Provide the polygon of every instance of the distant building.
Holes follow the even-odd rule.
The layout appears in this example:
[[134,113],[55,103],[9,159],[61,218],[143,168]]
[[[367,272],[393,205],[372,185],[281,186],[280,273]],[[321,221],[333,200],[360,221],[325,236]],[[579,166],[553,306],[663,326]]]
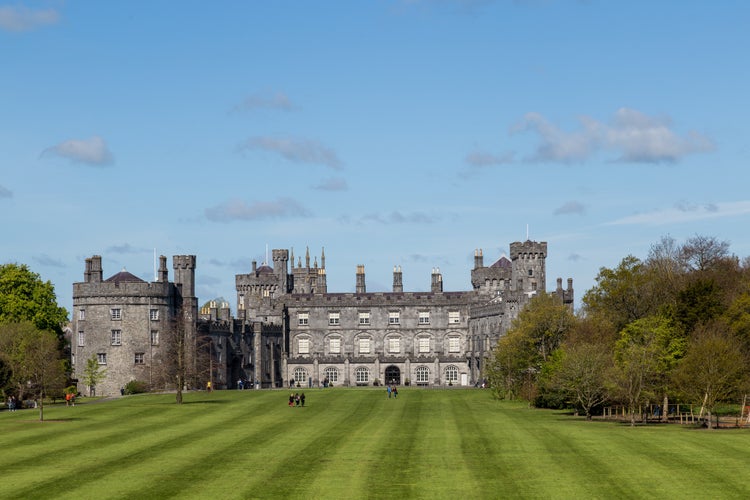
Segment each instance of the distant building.
[[[194,291],[196,256],[184,255],[173,256],[174,282],[169,282],[165,256],[161,256],[156,281],[149,283],[123,270],[104,280],[100,255],[87,259],[83,282],[73,284],[73,367],[81,393],[88,390],[83,384],[86,360],[94,356],[107,374],[96,390],[97,395],[115,395],[131,380],[143,381],[155,388],[170,386],[161,369],[170,354],[163,339],[179,321],[192,347],[191,387],[203,387],[209,379],[215,388],[236,388],[240,379],[245,387],[319,386],[328,384],[349,386],[393,383],[431,386],[472,385],[482,380],[485,360],[518,313],[536,293],[545,293],[547,243],[527,241],[510,244],[510,254],[485,267],[482,250],[476,250],[471,275],[472,291],[444,291],[441,270],[432,269],[430,291],[404,293],[401,266],[394,267],[392,292],[366,292],[365,266],[356,266],[354,293],[328,293],[324,253],[311,264],[309,250],[295,265],[293,252],[277,249],[272,251],[273,266],[252,264],[251,273],[236,275],[237,315],[232,318],[228,303],[222,300],[210,301],[199,311]],[[555,292],[561,302],[572,308],[574,295],[571,278],[564,289],[559,278]]]

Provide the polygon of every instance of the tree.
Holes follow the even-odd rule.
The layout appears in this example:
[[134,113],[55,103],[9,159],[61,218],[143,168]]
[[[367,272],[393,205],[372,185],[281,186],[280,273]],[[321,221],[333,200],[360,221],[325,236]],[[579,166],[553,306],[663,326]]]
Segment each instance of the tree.
[[562,349],[562,358],[552,377],[553,383],[562,390],[571,395],[575,405],[583,410],[587,420],[591,420],[593,408],[608,400],[608,392],[606,384],[607,374],[612,364],[612,356],[611,351],[601,344],[593,344],[581,343]]
[[683,264],[689,271],[704,271],[710,269],[718,264],[729,255],[729,243],[725,241],[720,241],[713,237],[709,237],[697,235],[688,239],[685,244],[681,247],[680,257]]
[[106,377],[106,369],[102,369],[98,362],[97,355],[93,354],[90,358],[86,360],[86,365],[84,371],[84,383],[89,389],[89,396],[93,396],[95,393],[95,387]]
[[736,338],[720,323],[714,322],[696,329],[685,357],[681,361],[674,375],[675,382],[685,395],[695,401],[702,401],[708,417],[708,429],[712,428],[712,414],[716,404],[739,392],[747,380],[746,359]]
[[39,330],[46,330],[54,332],[58,338],[62,338],[62,326],[68,322],[68,312],[57,304],[53,285],[49,281],[43,282],[38,274],[32,272],[26,265],[12,264],[0,265],[0,323],[17,323],[30,320]]
[[44,399],[47,394],[53,391],[61,391],[65,384],[66,376],[64,368],[64,362],[60,357],[60,353],[58,349],[58,339],[54,332],[39,330],[31,322],[0,324],[0,352],[13,373],[10,378],[19,400],[23,400],[26,395],[31,395],[38,404],[40,421],[44,420]]

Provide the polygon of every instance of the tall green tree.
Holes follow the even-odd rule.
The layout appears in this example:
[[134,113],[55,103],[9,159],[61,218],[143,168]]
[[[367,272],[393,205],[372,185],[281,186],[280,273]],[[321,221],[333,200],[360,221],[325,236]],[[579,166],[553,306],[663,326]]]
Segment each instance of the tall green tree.
[[106,369],[102,369],[101,365],[99,365],[98,359],[96,354],[93,354],[90,358],[86,360],[86,364],[83,375],[84,375],[83,380],[84,384],[88,387],[89,392],[89,396],[93,396],[95,393],[95,388],[106,376]]
[[583,411],[587,420],[592,420],[592,409],[608,400],[609,392],[607,387],[608,373],[612,365],[612,352],[604,344],[580,343],[567,347],[563,347],[561,359],[552,376],[552,382],[571,398],[575,406]]
[[43,281],[39,275],[33,272],[25,265],[12,263],[0,265],[0,323],[17,323],[30,320],[39,330],[53,331],[60,339],[63,333],[62,327],[68,322],[68,312],[57,304],[54,288],[50,281]]

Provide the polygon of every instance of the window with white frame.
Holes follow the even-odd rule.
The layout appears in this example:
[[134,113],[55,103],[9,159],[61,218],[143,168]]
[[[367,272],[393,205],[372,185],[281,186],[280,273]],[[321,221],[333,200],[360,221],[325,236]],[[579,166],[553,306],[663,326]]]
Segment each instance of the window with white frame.
[[429,353],[430,351],[430,338],[428,337],[422,337],[418,338],[418,352],[421,353]]
[[341,353],[341,338],[337,337],[331,337],[329,340],[329,349],[330,353],[334,354],[338,354]]
[[134,355],[134,364],[139,365],[143,365],[144,363],[145,357],[145,353],[140,352],[136,352]]
[[369,372],[368,368],[364,367],[358,367],[355,372],[356,382],[358,384],[367,384],[369,381]]
[[392,325],[398,325],[400,322],[400,312],[398,311],[390,311],[389,314],[389,324]]
[[83,330],[79,330],[81,331],[78,331],[78,346],[85,346],[85,333]]
[[157,309],[150,309],[150,314],[149,316],[151,321],[158,321],[159,319],[159,310]]
[[122,331],[118,329],[115,329],[111,330],[111,345],[116,346],[120,346],[122,342]]
[[111,308],[110,312],[112,321],[113,320],[121,320],[122,317],[120,308]]
[[448,365],[445,370],[445,381],[448,383],[458,383],[458,374],[459,372],[457,367],[452,365]]
[[371,351],[371,339],[369,338],[360,338],[359,341],[359,353],[362,354],[369,354]]
[[334,383],[338,382],[339,376],[338,378],[339,373],[338,369],[334,367],[328,367],[324,370],[324,374],[325,378],[327,378],[330,383]]
[[421,366],[416,368],[416,380],[417,384],[425,384],[429,383],[430,372],[429,367]]
[[449,311],[448,316],[448,320],[449,324],[456,324],[460,323],[460,312],[458,311]]
[[151,330],[150,339],[151,337],[151,345],[159,345],[159,331],[157,330]]
[[370,312],[359,312],[359,325],[369,325],[370,323]]
[[399,353],[401,349],[400,348],[400,338],[396,337],[392,337],[388,339],[388,351],[391,353]]
[[243,310],[245,309],[244,298],[244,294],[240,294],[238,298],[238,309]]
[[299,354],[309,354],[310,350],[310,339],[308,338],[299,338],[298,341],[298,350]]
[[97,361],[99,365],[106,365],[107,363],[107,354],[105,353],[97,353]]
[[309,323],[309,313],[305,312],[303,313],[298,313],[298,325],[301,326],[307,326]]
[[340,324],[340,313],[338,312],[330,312],[329,315],[329,325],[334,326],[336,326]]
[[430,323],[430,317],[429,312],[425,311],[421,311],[423,312],[419,312],[419,324],[422,325],[426,325]]
[[448,351],[451,353],[456,353],[460,352],[460,338],[458,337],[449,337],[448,342],[448,347],[449,347]]
[[301,385],[307,383],[308,378],[308,374],[306,369],[301,367],[296,367],[293,373],[294,381]]
[[85,320],[85,309],[81,308],[83,309],[79,309],[79,320]]

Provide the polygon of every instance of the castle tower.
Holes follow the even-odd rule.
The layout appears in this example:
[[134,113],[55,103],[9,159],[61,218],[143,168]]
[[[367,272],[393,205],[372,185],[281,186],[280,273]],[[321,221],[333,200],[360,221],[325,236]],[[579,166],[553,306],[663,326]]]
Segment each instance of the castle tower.
[[273,249],[272,254],[274,273],[278,278],[278,287],[281,293],[286,293],[289,291],[288,284],[288,268],[289,252],[285,249]]
[[166,283],[168,280],[167,257],[162,254],[159,259],[159,267],[157,277],[157,281]]
[[439,293],[443,292],[443,287],[442,276],[440,272],[439,268],[433,268],[431,276],[431,293]]
[[365,276],[365,269],[364,265],[357,265],[356,276],[356,293],[360,294],[366,293]]
[[182,294],[183,298],[191,298],[195,297],[195,279],[196,257],[195,255],[175,255],[173,258],[173,264],[175,280],[175,284],[182,284]]
[[394,266],[393,273],[393,293],[403,293],[403,288],[402,275],[401,266]]
[[519,293],[531,294],[538,291],[542,292],[546,291],[546,284],[545,265],[547,250],[547,243],[528,240],[524,242],[515,242],[510,244],[510,249],[512,265],[512,276],[511,289]]

